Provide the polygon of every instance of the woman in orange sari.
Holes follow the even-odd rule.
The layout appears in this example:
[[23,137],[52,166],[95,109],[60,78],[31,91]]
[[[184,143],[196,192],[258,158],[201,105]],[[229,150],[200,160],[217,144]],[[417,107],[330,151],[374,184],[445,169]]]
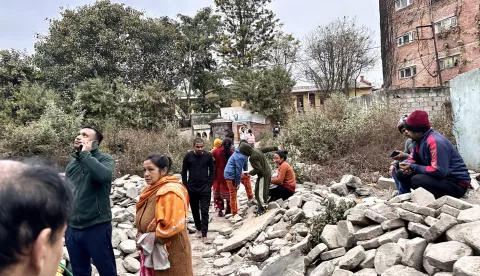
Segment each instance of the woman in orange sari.
[[144,177],[147,184],[141,193],[139,201],[136,206],[136,225],[138,229],[137,244],[140,250],[141,260],[140,276],[156,276],[178,275],[193,276],[191,244],[188,237],[186,225],[186,217],[188,213],[188,192],[178,178],[168,175],[172,163],[170,158],[165,155],[157,153],[151,153],[144,162]]

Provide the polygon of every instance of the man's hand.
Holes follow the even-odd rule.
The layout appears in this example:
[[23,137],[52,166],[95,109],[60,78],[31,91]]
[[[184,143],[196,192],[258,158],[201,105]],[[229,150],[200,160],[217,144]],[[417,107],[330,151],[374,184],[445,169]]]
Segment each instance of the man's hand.
[[400,153],[397,156],[393,157],[393,159],[398,161],[402,161],[408,158],[410,156],[404,152],[400,151],[398,151]]
[[399,164],[401,171],[405,173],[406,174],[410,174],[412,173],[411,168],[411,164],[406,162],[403,162]]
[[93,144],[94,141],[84,141],[82,144],[82,151],[85,151],[90,152],[92,150]]
[[394,171],[395,173],[396,167],[397,166],[391,165],[389,169],[389,172],[392,177],[393,175]]

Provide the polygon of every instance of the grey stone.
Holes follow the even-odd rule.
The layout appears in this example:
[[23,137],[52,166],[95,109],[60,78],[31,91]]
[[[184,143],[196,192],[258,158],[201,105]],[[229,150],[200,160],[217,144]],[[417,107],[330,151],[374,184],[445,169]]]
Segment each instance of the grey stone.
[[363,247],[361,246],[356,246],[350,250],[340,259],[339,266],[341,269],[352,270],[356,268],[365,258],[365,251]]
[[217,273],[218,276],[228,276],[234,274],[238,269],[239,265],[237,264],[231,264],[233,265],[226,266],[218,270]]
[[372,193],[372,189],[367,187],[363,188],[357,188],[355,191],[355,193],[359,196],[370,196]]
[[260,271],[257,266],[253,265],[251,265],[251,266],[239,269],[238,276],[251,276],[256,275],[260,273]]
[[348,195],[348,189],[346,185],[341,183],[337,183],[329,187],[330,192],[340,196],[344,196]]
[[231,227],[225,227],[227,228],[220,229],[219,233],[222,235],[227,236],[233,233],[233,228]]
[[354,276],[377,276],[376,270],[373,268],[365,268],[355,273],[354,272]]
[[380,247],[379,238],[380,237],[377,237],[370,240],[364,241],[357,241],[357,245],[361,245],[365,250],[374,249]]
[[399,228],[405,227],[405,222],[403,219],[397,218],[399,219],[394,219],[388,220],[384,222],[381,224],[382,228],[384,231],[388,231]]
[[420,271],[422,270],[423,266],[423,257],[426,247],[427,247],[427,243],[425,239],[417,237],[413,239],[406,242],[406,245],[404,250],[404,254],[402,260],[402,264],[406,265],[407,266],[412,267]]
[[309,228],[304,224],[306,223],[297,223],[290,229],[299,235],[303,237],[304,237],[308,234],[309,230]]
[[332,276],[354,276],[354,273],[347,270],[340,269],[336,269],[333,273]]
[[365,214],[365,210],[359,209],[360,208],[355,208],[350,210],[347,216],[347,220],[352,222],[353,225],[366,226],[373,224],[373,222],[367,218],[366,218]]
[[292,208],[296,206],[296,207],[301,208],[303,201],[301,196],[293,196],[289,198],[288,208]]
[[254,247],[250,249],[251,257],[252,260],[258,262],[264,261],[269,255],[270,250],[268,246],[264,244],[259,245],[255,246]]
[[113,229],[112,232],[112,246],[115,248],[117,248],[121,242],[122,242],[129,239],[127,235],[123,230],[119,229]]
[[281,238],[285,237],[285,235],[289,232],[286,230],[277,230],[279,231],[275,231],[267,232],[267,237],[268,239]]
[[403,203],[401,202],[407,201],[411,199],[411,193],[408,193],[404,194],[396,196],[388,201],[388,204]]
[[474,249],[476,253],[480,255],[480,230],[479,232],[478,229],[476,231],[472,232],[465,236],[465,243],[472,247]]
[[435,209],[424,206],[418,205],[420,204],[416,204],[409,202],[405,202],[402,204],[402,208],[408,211],[409,211],[425,216],[435,216],[436,212],[436,210]]
[[446,231],[450,228],[458,223],[456,219],[454,217],[447,215],[445,215],[436,223],[427,230],[422,236],[422,237],[426,239],[428,243],[434,241],[438,238]]
[[134,186],[133,188],[129,188],[126,192],[126,196],[132,199],[133,199],[138,196],[138,191]]
[[387,218],[372,210],[369,209],[365,211],[365,216],[371,220],[379,224],[380,224],[388,220]]
[[137,260],[131,257],[126,257],[123,261],[123,267],[129,272],[135,273],[139,271],[140,269],[140,262]]
[[122,229],[126,230],[133,229],[133,226],[131,224],[123,223],[122,224],[118,224],[117,227],[118,229]]
[[325,226],[320,237],[320,238],[325,245],[330,249],[334,249],[340,247],[337,241],[337,226],[335,225],[325,225]]
[[342,220],[337,223],[337,242],[340,247],[343,247],[350,248],[354,245],[355,241],[355,230],[352,223],[350,221]]
[[307,219],[310,219],[317,215],[317,211],[319,207],[319,205],[317,202],[313,201],[307,201],[303,206],[302,208],[304,212]]
[[136,246],[136,242],[133,240],[125,240],[120,243],[118,249],[119,249],[123,252],[127,254],[130,254],[136,251],[137,251]]
[[359,265],[360,268],[374,268],[374,261],[376,253],[376,249],[373,249],[365,251],[365,257],[364,259]]
[[473,222],[461,224],[456,225],[447,230],[446,235],[447,240],[451,241],[454,240],[458,241],[463,242],[465,243],[466,241],[465,237],[471,234],[471,233],[478,232],[478,229],[480,229],[480,221],[477,221]]
[[362,183],[360,178],[352,175],[345,175],[341,178],[340,183],[345,185],[356,189],[362,187]]
[[305,266],[308,266],[315,261],[319,257],[321,253],[322,253],[329,249],[328,248],[325,244],[321,243],[316,246],[309,252],[304,261],[305,261]]
[[332,261],[324,261],[314,269],[310,275],[311,276],[331,276],[333,273],[335,269],[335,266]]
[[386,270],[380,275],[385,276],[428,276],[428,275],[417,270],[413,268],[404,266],[402,265],[394,265]]
[[473,252],[471,248],[467,245],[463,243],[455,241],[450,241],[431,245],[428,251],[426,252],[425,257],[431,265],[444,271],[452,272],[454,263],[462,257],[467,256],[471,256]]
[[385,204],[383,203],[378,203],[368,208],[371,210],[383,216],[387,216],[391,211],[391,208]]
[[403,209],[401,208],[397,208],[396,211],[400,218],[404,220],[412,222],[421,223],[423,222],[423,216]]
[[278,209],[270,210],[265,214],[261,216],[252,218],[244,221],[243,225],[232,233],[232,237],[227,240],[222,246],[218,248],[218,251],[221,252],[231,251],[240,247],[250,241],[254,240],[275,218]]
[[297,214],[302,210],[296,206],[292,207],[294,208],[291,208],[285,212],[285,215],[288,217],[292,217]]
[[395,180],[391,178],[388,178],[380,177],[377,182],[376,187],[380,189],[384,189],[388,190],[390,189],[397,190]]
[[433,194],[421,187],[416,189],[411,193],[411,201],[414,203],[416,203],[422,206],[427,206],[435,201],[435,198]]
[[460,210],[455,208],[448,205],[443,205],[443,206],[436,210],[435,215],[437,217],[441,215],[442,213],[450,215],[456,218],[459,215],[460,211]]
[[268,205],[268,209],[270,210],[280,208],[280,205],[276,202],[270,202]]
[[214,249],[210,249],[212,250],[205,251],[202,255],[203,258],[211,258],[215,256],[216,254],[216,250]]
[[379,237],[379,244],[382,245],[389,243],[397,243],[400,238],[408,238],[409,235],[408,234],[407,230],[403,227],[386,233]]
[[305,214],[303,210],[299,210],[301,211],[299,212],[294,216],[293,215],[291,222],[292,220],[292,224],[294,224],[298,223],[305,218]]
[[408,225],[408,230],[413,233],[419,236],[422,236],[428,231],[429,227],[419,223],[410,222]]
[[480,221],[480,206],[475,206],[475,207],[463,210],[460,211],[458,217],[457,215],[457,220],[461,223],[465,223],[477,221]]
[[298,251],[302,251],[306,249],[308,246],[309,240],[311,236],[312,235],[308,234],[307,237],[303,238],[301,241],[290,248],[290,252]]
[[426,224],[431,227],[432,226],[436,223],[437,223],[439,219],[437,219],[431,216],[427,216],[424,220],[425,224]]
[[454,264],[453,269],[453,275],[456,276],[476,276],[480,275],[480,257],[478,256],[466,256],[461,258]]
[[473,207],[475,206],[471,204],[460,199],[455,198],[451,196],[444,196],[446,197],[445,202],[445,204],[450,206],[456,209],[461,210],[465,210]]
[[214,261],[213,266],[213,267],[217,268],[221,268],[227,266],[231,264],[231,260],[232,259],[228,258],[222,257],[224,258],[219,258]]
[[345,248],[341,247],[343,248],[339,248],[324,252],[320,254],[320,258],[322,261],[326,261],[343,256],[347,253],[346,252]]
[[406,246],[406,243],[410,240],[403,238],[402,238],[398,240],[397,244],[401,247],[402,251],[404,251]]
[[384,271],[393,266],[401,263],[403,252],[398,244],[391,243],[387,243],[379,247],[377,250],[374,262],[374,264],[377,274],[382,274]]
[[304,275],[305,267],[304,262],[304,258],[299,251],[295,251],[285,256],[281,257],[280,256],[267,264],[261,268],[261,272],[260,276],[281,275],[289,276]]
[[441,271],[440,269],[433,266],[429,263],[427,257],[426,259],[426,255],[433,244],[434,243],[429,243],[426,248],[423,257],[423,266],[424,270],[429,274],[427,275],[433,275],[438,272],[442,272]]
[[453,274],[448,272],[437,272],[439,273],[435,273],[434,276],[453,276]]
[[288,241],[284,239],[275,239],[271,245],[270,251],[278,251],[286,245],[288,244]]
[[355,235],[355,239],[358,241],[364,241],[369,240],[382,235],[384,232],[381,225],[373,225],[361,229],[356,232]]

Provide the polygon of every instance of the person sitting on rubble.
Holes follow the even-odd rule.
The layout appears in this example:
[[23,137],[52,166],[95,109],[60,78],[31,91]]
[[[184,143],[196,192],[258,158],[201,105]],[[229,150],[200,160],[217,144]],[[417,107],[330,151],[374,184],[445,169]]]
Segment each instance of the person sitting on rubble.
[[400,162],[408,159],[413,149],[413,140],[408,137],[405,127],[405,122],[408,116],[409,115],[403,115],[400,119],[397,125],[398,129],[402,135],[404,135],[406,139],[405,141],[404,152],[398,150],[393,153],[397,154],[391,158],[395,160],[391,164],[389,171],[391,175],[395,181],[397,189],[398,195],[410,192],[410,189],[404,186],[397,178],[396,174],[399,170],[399,166]]
[[421,187],[433,194],[437,198],[447,195],[457,198],[463,197],[470,186],[471,180],[467,168],[463,159],[451,142],[444,136],[432,129],[427,113],[421,110],[417,110],[409,115],[405,123],[405,127],[407,131],[407,135],[414,140],[414,146],[413,151],[408,160],[399,164],[400,169],[397,173],[397,178],[407,189],[410,188],[416,189]]
[[270,197],[269,201],[275,201],[279,199],[285,200],[294,194],[296,186],[296,179],[295,174],[290,164],[286,161],[288,152],[289,151],[279,150],[274,155],[273,159],[275,163],[278,168],[278,173],[276,177],[272,177],[271,180],[272,185],[270,187],[269,193]]

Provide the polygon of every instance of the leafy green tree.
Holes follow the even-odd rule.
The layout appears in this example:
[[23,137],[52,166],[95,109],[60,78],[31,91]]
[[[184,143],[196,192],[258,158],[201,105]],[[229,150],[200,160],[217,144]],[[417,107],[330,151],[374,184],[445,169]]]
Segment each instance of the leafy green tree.
[[[221,75],[217,70],[217,62],[214,55],[215,49],[220,37],[220,27],[221,23],[219,15],[214,15],[212,8],[208,7],[198,11],[196,16],[178,15],[179,21],[179,28],[182,39],[183,64],[181,72],[183,81],[181,86],[185,93],[189,107],[190,105],[190,96],[197,96],[201,99],[196,102],[196,108],[204,113],[215,109],[213,98],[217,100],[220,98],[218,94],[223,89],[220,81]],[[206,99],[211,93],[216,93],[217,97]]]
[[177,76],[180,65],[181,56],[177,50],[178,34],[172,21],[167,18],[154,19],[145,17],[143,12],[134,9],[123,4],[113,3],[109,1],[98,1],[93,4],[79,7],[75,9],[62,9],[60,19],[50,19],[49,33],[45,36],[39,36],[35,46],[36,52],[36,65],[41,69],[49,86],[69,92],[69,96],[73,99],[70,88],[88,79],[101,78],[111,83],[118,79],[136,88],[154,81],[159,81],[172,88],[179,82]]
[[214,0],[218,13],[222,15],[224,29],[219,48],[219,52],[223,58],[226,66],[231,69],[251,68],[262,64],[269,60],[269,52],[272,46],[275,42],[275,34],[279,27],[279,22],[274,13],[266,7],[273,0]]
[[286,34],[280,31],[276,34],[274,43],[270,51],[270,55],[269,59],[270,63],[276,66],[280,66],[284,68],[289,72],[291,72],[296,61],[298,61],[300,48],[300,41],[298,40],[290,34]]
[[273,67],[275,68],[260,70],[246,69],[236,72],[233,78],[231,89],[238,98],[247,102],[245,107],[253,112],[257,112],[265,116],[271,121],[286,121],[288,114],[292,111],[293,105],[291,91],[295,83],[288,72],[283,67]]

